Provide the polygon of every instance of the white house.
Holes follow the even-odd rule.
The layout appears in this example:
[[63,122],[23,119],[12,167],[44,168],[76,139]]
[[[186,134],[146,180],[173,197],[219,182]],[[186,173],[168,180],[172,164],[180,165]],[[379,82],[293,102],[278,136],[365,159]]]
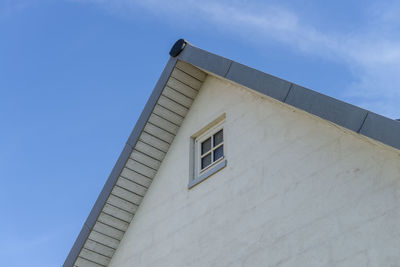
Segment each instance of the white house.
[[195,47],[181,39],[171,49],[171,56],[151,96],[63,266],[96,267],[106,266],[115,267],[150,266],[174,267],[187,266],[281,266],[377,266],[400,266],[400,122],[373,113],[248,67]]

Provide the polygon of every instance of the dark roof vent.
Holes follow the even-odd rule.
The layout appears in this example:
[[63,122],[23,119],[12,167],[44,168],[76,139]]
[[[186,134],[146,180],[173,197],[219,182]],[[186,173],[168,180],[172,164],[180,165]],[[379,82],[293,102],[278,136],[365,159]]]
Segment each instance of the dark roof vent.
[[184,48],[186,44],[186,41],[184,39],[180,39],[178,40],[177,40],[171,49],[169,53],[171,55],[169,56],[175,57],[179,55],[180,53]]

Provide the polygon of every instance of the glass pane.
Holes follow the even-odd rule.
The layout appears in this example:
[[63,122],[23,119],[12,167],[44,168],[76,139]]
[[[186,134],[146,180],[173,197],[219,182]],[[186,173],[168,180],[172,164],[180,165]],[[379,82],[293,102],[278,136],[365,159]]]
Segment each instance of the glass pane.
[[208,138],[208,139],[201,143],[201,155],[205,154],[207,152],[211,149],[211,138]]
[[201,159],[201,169],[203,169],[211,164],[211,153],[207,155]]
[[213,145],[214,147],[223,142],[223,130],[221,130],[215,134],[214,135],[214,143]]
[[214,161],[215,161],[223,157],[223,145],[222,145],[213,151],[214,155]]

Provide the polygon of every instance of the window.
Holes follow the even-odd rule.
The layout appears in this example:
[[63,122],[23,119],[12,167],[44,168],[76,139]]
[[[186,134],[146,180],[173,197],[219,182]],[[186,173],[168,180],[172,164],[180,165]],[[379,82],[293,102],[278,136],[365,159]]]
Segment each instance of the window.
[[207,126],[206,126],[191,138],[192,142],[192,147],[191,152],[192,156],[191,177],[189,183],[189,188],[197,184],[223,168],[226,166],[225,148],[224,127],[224,122],[225,114]]
[[197,145],[201,146],[198,148],[199,153],[198,157],[200,162],[198,163],[200,167],[199,171],[202,172],[204,171],[217,162],[222,159],[224,155],[223,150],[224,146],[223,141],[223,127],[222,129],[218,129],[216,133],[211,133],[200,140],[196,140]]

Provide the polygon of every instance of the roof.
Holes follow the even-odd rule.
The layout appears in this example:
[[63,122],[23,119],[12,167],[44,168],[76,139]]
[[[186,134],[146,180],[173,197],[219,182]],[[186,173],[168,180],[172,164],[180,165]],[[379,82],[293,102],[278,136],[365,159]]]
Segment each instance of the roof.
[[311,90],[198,48],[181,39],[175,43],[170,52],[171,57],[167,63],[146,105],[99,196],[64,263],[63,267],[76,266],[107,266],[113,255],[157,172],[159,167],[183,120],[207,75],[211,75],[223,78],[246,87],[343,127],[394,148],[400,150],[400,122],[380,115]]

